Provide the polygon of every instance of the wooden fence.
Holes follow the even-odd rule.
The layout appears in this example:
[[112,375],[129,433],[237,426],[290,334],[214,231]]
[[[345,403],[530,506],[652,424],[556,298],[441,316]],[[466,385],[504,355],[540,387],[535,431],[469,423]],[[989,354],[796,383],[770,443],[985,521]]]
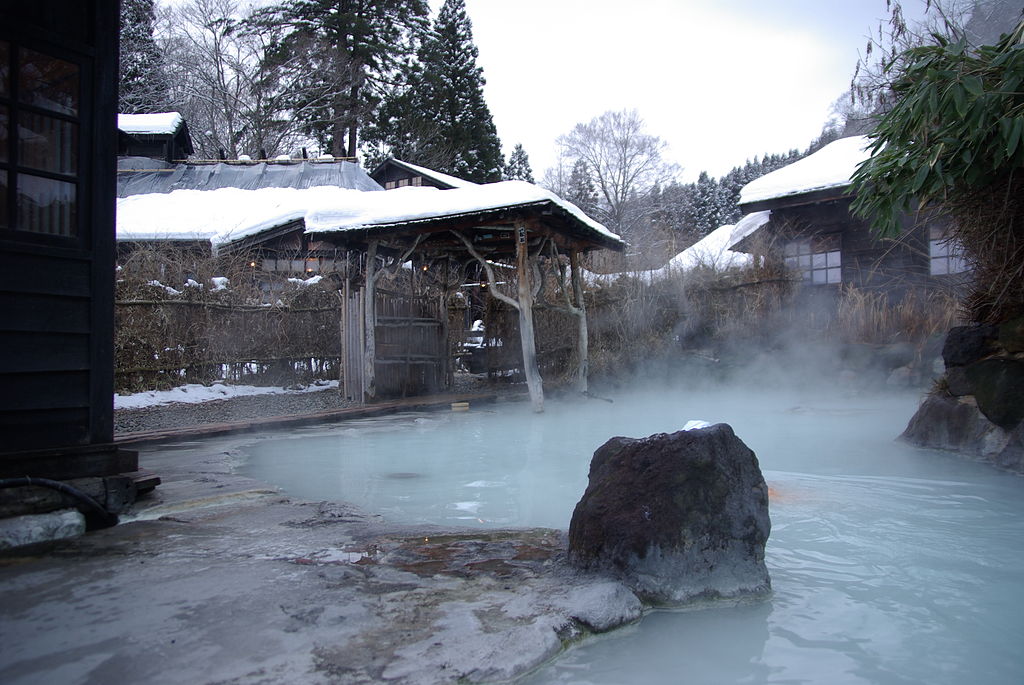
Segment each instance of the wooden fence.
[[185,382],[208,382],[219,379],[263,384],[286,385],[322,378],[339,379],[341,304],[336,294],[325,290],[306,297],[307,302],[288,305],[256,306],[231,303],[223,304],[202,299],[143,299],[120,300],[115,303],[115,389],[120,392],[175,386]]

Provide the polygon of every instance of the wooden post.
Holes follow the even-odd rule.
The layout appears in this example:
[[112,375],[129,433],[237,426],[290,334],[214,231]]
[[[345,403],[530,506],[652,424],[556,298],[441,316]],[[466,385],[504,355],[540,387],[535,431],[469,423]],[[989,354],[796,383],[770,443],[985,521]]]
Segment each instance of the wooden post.
[[579,250],[574,247],[570,253],[571,278],[573,294],[573,306],[577,309],[574,313],[578,319],[578,364],[575,383],[577,390],[582,393],[588,393],[589,355],[588,328],[583,289],[579,255]]
[[375,335],[376,313],[375,281],[377,277],[376,266],[376,258],[379,241],[373,240],[369,242],[366,257],[366,271],[363,307],[365,333],[364,354],[363,401],[368,402],[375,399]]
[[544,399],[542,383],[537,362],[533,316],[533,296],[529,274],[527,235],[526,223],[516,222],[516,249],[518,284],[518,312],[524,372],[534,412],[543,412]]

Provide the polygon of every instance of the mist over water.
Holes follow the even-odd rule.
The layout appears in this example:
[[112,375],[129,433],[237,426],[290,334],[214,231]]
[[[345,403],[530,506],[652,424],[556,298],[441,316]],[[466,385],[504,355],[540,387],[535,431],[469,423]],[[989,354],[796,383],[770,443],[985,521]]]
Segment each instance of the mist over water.
[[768,602],[746,606],[649,614],[639,624],[584,642],[526,681],[532,683],[995,683],[1018,682],[1024,667],[1019,647],[1024,639],[1024,496],[1024,479],[954,455],[914,448],[894,441],[918,406],[918,393],[853,394],[836,385],[825,389],[779,389],[764,385],[739,389],[668,387],[613,394],[614,403],[597,400],[549,400],[545,414],[534,415],[526,403],[482,405],[466,413],[409,414],[307,429],[259,438],[240,451],[239,471],[278,485],[295,498],[347,500],[396,521],[476,526],[568,526],[572,510],[584,490],[592,451],[613,435],[639,436],[678,430],[690,419],[729,423],[757,455],[773,495],[767,561],[775,592]]

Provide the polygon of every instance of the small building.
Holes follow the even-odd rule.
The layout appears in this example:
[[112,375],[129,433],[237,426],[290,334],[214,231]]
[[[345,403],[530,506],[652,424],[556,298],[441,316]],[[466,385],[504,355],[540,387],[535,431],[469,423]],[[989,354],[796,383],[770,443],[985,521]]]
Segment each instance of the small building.
[[946,225],[941,219],[924,215],[907,215],[904,220],[904,232],[896,238],[881,238],[872,231],[869,222],[853,215],[849,209],[854,198],[850,193],[851,178],[859,164],[869,157],[867,136],[853,136],[834,141],[811,155],[750,182],[741,190],[740,207],[744,213],[770,211],[770,219],[762,229],[734,245],[732,249],[752,253],[768,253],[798,272],[806,285],[829,287],[848,286],[859,288],[902,291],[907,287],[936,285],[966,271],[966,265],[946,233]]
[[475,186],[479,184],[390,157],[374,169],[369,176],[383,187],[388,190],[409,186],[418,187],[430,187],[446,190]]
[[[580,255],[594,249],[622,250],[623,240],[552,193],[525,182],[511,181],[441,191],[434,188],[405,188],[389,193],[327,187],[195,190],[187,189],[128,196],[118,200],[118,240],[128,241],[208,240],[215,251],[278,250],[283,244],[302,248],[307,254],[331,252],[335,257],[329,265],[320,262],[317,269],[337,272],[343,291],[345,358],[343,363],[346,393],[352,398],[368,400],[411,389],[444,390],[450,375],[445,301],[463,286],[460,279],[451,280],[449,266],[464,274],[471,267],[486,273],[489,292],[518,312],[526,378],[537,403],[541,388],[533,350],[532,307],[541,285],[538,276],[562,283],[556,303],[579,320],[579,383],[586,389],[586,318],[583,306]],[[385,292],[375,286],[384,268],[394,272],[412,261],[407,292]],[[427,273],[433,267],[442,272],[442,297],[424,297],[415,287],[417,269]],[[505,279],[496,279],[494,270],[501,267],[517,274],[518,291],[501,293]]]
[[187,123],[179,112],[167,112],[165,113],[130,114],[118,114],[118,157],[142,157],[161,160],[168,165],[184,160],[194,152]]

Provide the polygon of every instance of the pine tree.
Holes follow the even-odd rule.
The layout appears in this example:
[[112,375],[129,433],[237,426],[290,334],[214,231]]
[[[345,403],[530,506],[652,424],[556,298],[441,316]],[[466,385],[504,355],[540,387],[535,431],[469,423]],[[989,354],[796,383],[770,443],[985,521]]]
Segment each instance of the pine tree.
[[493,182],[501,179],[504,165],[499,138],[483,94],[484,77],[476,63],[478,51],[473,41],[471,22],[466,14],[464,0],[446,0],[418,54],[418,64],[411,67],[408,87],[382,104],[382,116],[378,123],[380,142],[400,158],[475,182]]
[[517,143],[509,157],[508,161],[504,168],[503,175],[503,180],[522,180],[531,183],[535,183],[528,156],[521,143]]
[[147,113],[167,110],[168,88],[161,55],[153,37],[154,13],[154,0],[122,0],[120,12],[119,111],[123,113]]
[[381,95],[414,52],[425,29],[429,10],[426,0],[284,0],[278,4],[259,11],[248,24],[255,30],[284,29],[282,37],[274,41],[267,58],[271,64],[289,64],[294,73],[304,76],[307,82],[296,86],[297,95],[291,105],[294,116],[306,123],[307,132],[337,156],[356,156],[361,129],[380,100]]
[[565,199],[571,202],[588,214],[592,214],[598,205],[598,195],[585,160],[579,159],[575,163],[571,172],[565,194]]

